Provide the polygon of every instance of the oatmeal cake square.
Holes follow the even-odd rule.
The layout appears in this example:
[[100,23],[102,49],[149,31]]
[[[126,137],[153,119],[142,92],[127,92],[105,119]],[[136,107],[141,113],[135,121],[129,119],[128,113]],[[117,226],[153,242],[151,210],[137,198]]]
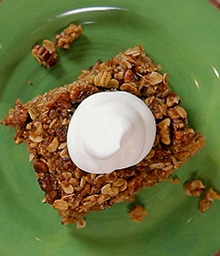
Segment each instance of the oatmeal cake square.
[[[83,228],[86,224],[84,216],[91,211],[99,211],[122,201],[133,201],[135,195],[140,189],[153,186],[159,182],[166,181],[172,173],[204,146],[206,140],[199,132],[195,132],[188,124],[187,113],[180,104],[180,97],[169,88],[167,73],[162,74],[160,65],[154,64],[140,45],[125,51],[105,62],[99,60],[90,70],[83,70],[77,81],[52,90],[42,95],[38,95],[32,100],[24,104],[18,99],[1,124],[15,128],[15,135],[14,139],[16,144],[26,143],[29,153],[29,158],[33,163],[36,176],[40,187],[44,192],[43,202],[51,204],[59,213],[62,224],[76,223],[78,228]],[[137,165],[124,169],[115,171],[109,174],[91,174],[83,171],[76,167],[69,157],[66,140],[68,126],[72,115],[77,107],[84,99],[93,94],[102,91],[114,91],[112,90],[126,91],[135,95],[145,102],[151,110],[156,120],[157,129],[155,143],[149,154]]]

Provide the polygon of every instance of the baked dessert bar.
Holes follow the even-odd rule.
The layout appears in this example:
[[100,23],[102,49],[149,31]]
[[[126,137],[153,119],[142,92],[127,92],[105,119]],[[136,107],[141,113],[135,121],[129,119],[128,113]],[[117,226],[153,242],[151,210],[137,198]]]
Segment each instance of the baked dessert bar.
[[[137,46],[128,50],[103,63],[100,59],[92,68],[82,71],[77,81],[52,90],[24,104],[18,99],[1,124],[15,128],[15,135],[14,139],[16,144],[24,142],[27,146],[29,153],[29,158],[33,163],[34,168],[40,187],[45,193],[43,202],[51,204],[59,213],[62,224],[76,223],[78,228],[86,226],[85,215],[92,211],[100,211],[122,201],[134,201],[135,194],[142,188],[150,187],[160,182],[166,181],[170,175],[205,145],[205,139],[199,132],[195,132],[188,124],[187,113],[180,104],[180,97],[169,88],[167,73],[162,75],[160,65],[154,64],[141,46]],[[66,141],[67,129],[72,115],[79,104],[90,95],[102,91],[110,91],[112,90],[120,90],[129,92],[139,97],[150,107],[156,120],[157,128],[156,140],[150,153],[137,165],[124,169],[115,171],[109,174],[92,174],[84,172],[75,166],[68,155]]]

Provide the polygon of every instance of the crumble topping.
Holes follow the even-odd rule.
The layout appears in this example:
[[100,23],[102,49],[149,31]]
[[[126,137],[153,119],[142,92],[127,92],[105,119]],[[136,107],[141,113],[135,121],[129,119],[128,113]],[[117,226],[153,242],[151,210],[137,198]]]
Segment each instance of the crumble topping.
[[[122,201],[133,201],[136,193],[141,189],[153,186],[159,182],[167,181],[170,175],[205,145],[205,139],[200,133],[195,131],[188,125],[187,114],[180,104],[180,97],[170,89],[168,82],[168,74],[161,74],[161,67],[153,63],[140,45],[126,51],[105,62],[99,60],[91,69],[83,70],[77,81],[52,90],[42,95],[38,95],[32,100],[24,104],[18,99],[14,107],[4,119],[1,124],[15,128],[15,143],[25,143],[30,153],[29,158],[33,163],[36,176],[40,187],[44,192],[44,202],[52,205],[59,212],[62,224],[75,223],[79,229],[86,226],[84,217],[91,211],[99,211]],[[67,129],[72,115],[80,102],[90,95],[102,91],[110,90],[126,91],[136,95],[148,105],[154,115],[157,125],[157,131],[155,143],[149,154],[137,165],[107,174],[93,174],[85,173],[74,165],[69,156],[66,144]]]

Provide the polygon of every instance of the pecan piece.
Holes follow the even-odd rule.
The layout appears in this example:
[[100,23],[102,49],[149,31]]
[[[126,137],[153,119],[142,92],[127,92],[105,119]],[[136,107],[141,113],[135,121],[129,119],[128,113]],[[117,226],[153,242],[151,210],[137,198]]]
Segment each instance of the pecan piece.
[[47,173],[48,171],[48,167],[46,163],[40,160],[38,160],[34,162],[34,169],[36,173]]
[[47,40],[43,40],[43,46],[39,45],[35,45],[32,50],[32,54],[35,59],[36,59],[39,64],[44,66],[48,68],[50,68],[56,64],[57,62],[57,55],[56,50],[53,43],[51,41]]

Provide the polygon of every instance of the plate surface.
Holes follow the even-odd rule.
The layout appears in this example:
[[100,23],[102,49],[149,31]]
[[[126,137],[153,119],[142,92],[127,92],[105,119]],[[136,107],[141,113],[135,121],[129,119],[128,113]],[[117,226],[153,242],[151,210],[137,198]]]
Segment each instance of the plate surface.
[[[18,97],[24,102],[31,99],[36,95],[75,80],[82,69],[90,67],[98,59],[106,60],[129,47],[141,44],[156,63],[161,64],[164,72],[169,72],[171,88],[181,96],[183,105],[188,111],[190,125],[201,131],[208,141],[206,147],[176,172],[182,183],[176,185],[164,183],[138,193],[138,200],[146,206],[149,215],[139,224],[132,222],[127,215],[128,203],[122,203],[102,212],[89,214],[87,218],[87,228],[78,231],[74,225],[65,226],[61,225],[57,213],[48,205],[41,204],[43,194],[40,190],[34,176],[32,166],[29,162],[25,145],[16,146],[13,141],[13,131],[0,126],[0,242],[0,255],[12,256],[17,255],[44,255],[48,256],[71,255],[85,255],[89,256],[114,255],[148,255],[153,256],[164,255],[191,256],[214,255],[220,247],[220,202],[214,202],[208,212],[203,214],[198,211],[199,198],[186,197],[181,186],[188,178],[195,177],[203,179],[206,185],[220,191],[220,139],[218,126],[220,119],[219,111],[220,105],[220,49],[219,45],[220,37],[219,30],[220,12],[205,0],[186,1],[166,0],[141,0],[131,1],[101,0],[60,1],[55,2],[51,0],[24,1],[1,0],[0,8],[0,118],[7,114],[8,109],[12,107]],[[72,21],[83,26],[83,36],[77,40],[68,52],[60,52],[59,64],[49,70],[38,65],[30,54],[32,46],[46,38],[53,40],[55,34]]]

